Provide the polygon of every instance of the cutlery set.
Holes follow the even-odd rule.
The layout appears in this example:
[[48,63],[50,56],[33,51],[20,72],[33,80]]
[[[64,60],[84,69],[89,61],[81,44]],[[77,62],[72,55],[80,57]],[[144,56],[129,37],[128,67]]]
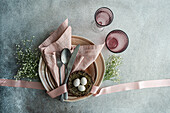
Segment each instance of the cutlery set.
[[[66,84],[68,80],[70,74],[75,60],[76,58],[76,56],[78,52],[80,45],[77,45],[72,54],[71,53],[69,49],[65,48],[62,50],[61,54],[61,58],[56,55],[57,59],[56,57],[57,61],[57,65],[59,70],[59,78],[60,86],[63,84]],[[62,84],[61,76],[61,68],[64,63],[65,67],[65,78],[63,83]],[[60,96],[60,100],[63,101],[68,99],[68,94],[67,92],[65,93]]]

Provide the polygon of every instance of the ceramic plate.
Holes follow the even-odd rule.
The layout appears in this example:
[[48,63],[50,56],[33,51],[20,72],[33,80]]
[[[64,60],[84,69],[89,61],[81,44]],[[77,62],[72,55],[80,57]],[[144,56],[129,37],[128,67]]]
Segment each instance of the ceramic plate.
[[39,74],[39,76],[42,83],[44,87],[48,92],[49,90],[50,92],[51,88],[47,82],[46,78],[45,75],[46,77],[45,72],[45,66],[46,66],[42,58],[43,57],[40,57],[39,66],[39,70],[38,68]]
[[[95,62],[90,65],[85,71],[90,74],[93,75],[95,75],[93,79],[95,81],[93,85],[100,86],[101,82],[102,82],[105,70],[104,60],[102,54],[100,53]],[[54,80],[51,75],[48,69],[45,65],[44,61],[42,60],[42,56],[40,59],[39,66],[39,73],[40,79],[43,85],[47,91],[51,91],[51,90],[56,88],[57,87],[55,82],[54,81]],[[86,39],[79,36],[72,36],[72,45],[76,45],[80,44],[81,45],[95,45],[92,42]],[[77,101],[83,99],[84,99],[92,95],[93,94],[88,94],[88,95],[81,97],[79,97],[69,96],[68,100],[65,101],[72,102]]]

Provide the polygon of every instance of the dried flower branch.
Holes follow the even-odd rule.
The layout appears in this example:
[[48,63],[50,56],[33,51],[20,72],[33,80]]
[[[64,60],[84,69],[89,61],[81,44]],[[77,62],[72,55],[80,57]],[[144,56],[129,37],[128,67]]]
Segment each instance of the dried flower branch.
[[30,81],[32,81],[32,79],[38,78],[38,66],[39,58],[40,54],[37,48],[35,49],[31,49],[34,36],[29,40],[22,40],[22,45],[17,44],[16,47],[16,51],[15,56],[16,54],[17,63],[20,67],[18,71],[17,70],[17,75],[16,75],[13,77],[17,80],[23,79],[21,78],[26,78]]
[[110,80],[114,82],[119,82],[120,80],[119,72],[120,70],[116,68],[122,63],[122,58],[120,56],[112,55],[106,60],[106,69],[103,81],[108,80]]

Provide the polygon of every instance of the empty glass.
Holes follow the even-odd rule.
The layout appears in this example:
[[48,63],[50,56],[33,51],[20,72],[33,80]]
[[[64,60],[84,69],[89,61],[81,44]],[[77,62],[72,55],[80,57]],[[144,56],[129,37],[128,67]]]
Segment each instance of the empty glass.
[[123,31],[121,30],[114,30],[110,32],[107,36],[105,40],[106,47],[112,52],[115,53],[119,53],[124,51],[128,47],[129,41],[127,34]]
[[95,32],[99,32],[103,31],[104,28],[102,27],[109,26],[107,25],[111,24],[112,21],[114,17],[113,13],[109,8],[105,7],[102,7],[98,9],[95,13],[94,17],[94,21],[92,23],[92,27]]

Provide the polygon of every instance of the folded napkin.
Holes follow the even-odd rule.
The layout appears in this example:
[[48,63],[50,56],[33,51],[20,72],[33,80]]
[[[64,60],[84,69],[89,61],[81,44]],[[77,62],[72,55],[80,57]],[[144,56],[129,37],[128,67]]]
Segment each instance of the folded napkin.
[[[56,56],[60,58],[60,54],[63,49],[66,48],[70,49],[70,50],[72,53],[76,45],[71,45],[71,35],[72,35],[70,26],[68,26],[68,19],[66,19],[59,27],[59,28],[50,35],[39,47],[40,50],[42,54],[43,58],[51,73],[57,85],[59,86],[59,71],[56,62],[57,64],[57,60]],[[72,72],[79,70],[84,70],[94,62],[103,48],[104,44],[100,44],[102,45],[84,45],[80,46],[77,56],[72,69]],[[63,83],[65,76],[64,64],[61,68],[61,75],[62,83]]]

